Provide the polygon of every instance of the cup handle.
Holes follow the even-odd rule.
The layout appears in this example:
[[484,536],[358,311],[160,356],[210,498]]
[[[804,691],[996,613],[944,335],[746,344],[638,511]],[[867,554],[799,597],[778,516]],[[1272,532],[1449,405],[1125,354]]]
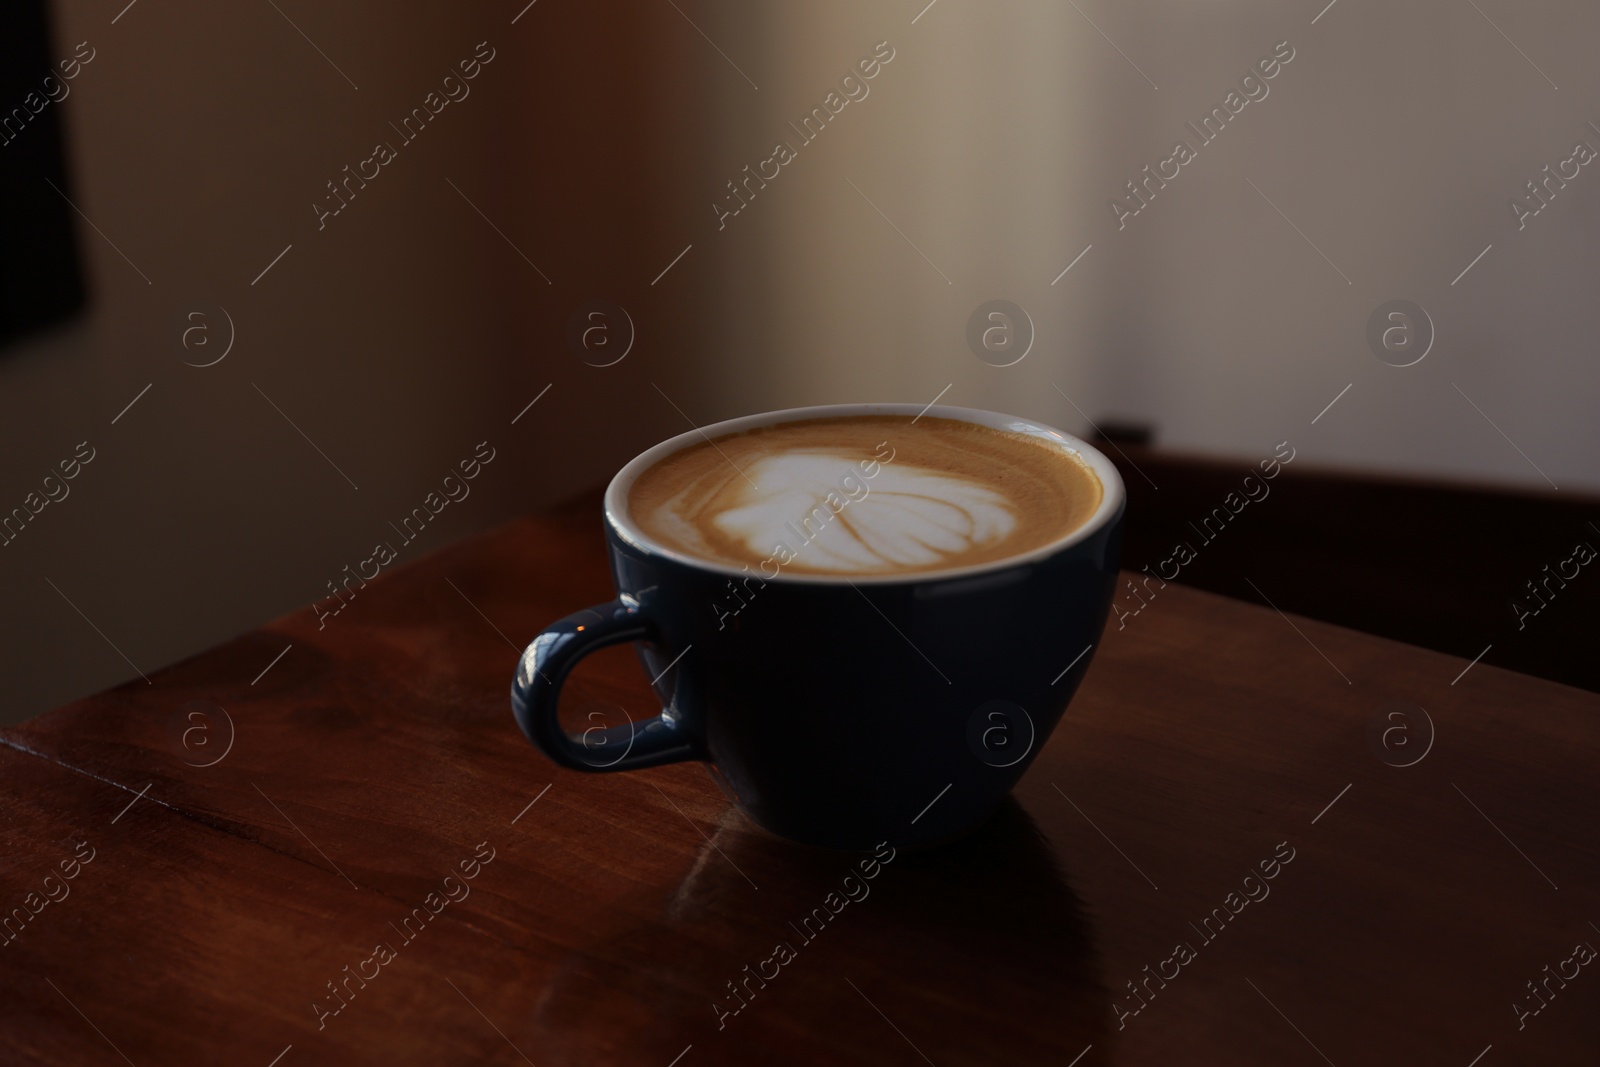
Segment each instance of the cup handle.
[[656,637],[653,624],[635,604],[615,600],[566,617],[546,627],[523,652],[512,685],[512,704],[516,720],[528,739],[554,762],[566,768],[594,773],[630,770],[700,758],[699,747],[682,727],[660,714],[642,723],[586,730],[580,739],[571,738],[561,727],[557,712],[560,690],[569,672],[584,655],[608,646]]

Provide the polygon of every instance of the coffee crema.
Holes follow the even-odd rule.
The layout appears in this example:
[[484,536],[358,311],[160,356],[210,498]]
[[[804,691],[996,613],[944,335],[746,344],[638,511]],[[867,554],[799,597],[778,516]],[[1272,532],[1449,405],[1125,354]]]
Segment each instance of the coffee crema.
[[1093,517],[1103,498],[1103,485],[1086,463],[1062,448],[1029,435],[933,416],[860,415],[802,420],[728,434],[680,449],[639,474],[630,490],[627,507],[635,523],[651,537],[680,552],[725,565],[757,568],[768,580],[783,571],[828,575],[887,575],[952,569],[992,562],[1027,553],[1069,534]]

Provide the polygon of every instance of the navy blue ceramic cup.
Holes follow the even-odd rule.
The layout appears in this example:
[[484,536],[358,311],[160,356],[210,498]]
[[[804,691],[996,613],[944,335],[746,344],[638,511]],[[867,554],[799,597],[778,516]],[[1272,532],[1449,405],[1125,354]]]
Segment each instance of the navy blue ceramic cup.
[[[1036,550],[997,562],[931,573],[853,577],[780,572],[775,579],[685,554],[647,536],[629,514],[630,487],[644,471],[681,448],[726,434],[789,421],[857,415],[918,415],[919,405],[861,404],[792,409],[730,420],[662,442],[629,462],[611,481],[604,499],[604,520],[617,598],[554,622],[533,640],[520,660],[511,691],[515,718],[528,738],[557,764],[583,772],[623,771],[688,760],[704,761],[724,792],[753,821],[777,835],[811,845],[848,849],[925,844],[950,839],[978,826],[997,808],[1054,729],[1091,660],[1105,623],[1117,575],[1125,490],[1115,468],[1099,451],[1073,436],[1026,419],[972,409],[937,407],[926,413],[1035,437],[1083,460],[1100,480],[1103,500],[1089,521]],[[569,735],[557,717],[562,680],[584,654],[624,642],[633,642],[663,709],[651,719]]]

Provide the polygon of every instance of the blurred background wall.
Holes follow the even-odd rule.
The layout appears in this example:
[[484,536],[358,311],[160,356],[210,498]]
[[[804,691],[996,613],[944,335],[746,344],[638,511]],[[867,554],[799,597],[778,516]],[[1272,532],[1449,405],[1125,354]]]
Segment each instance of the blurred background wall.
[[[497,456],[400,560],[593,486],[648,443],[697,424],[765,408],[879,398],[1002,408],[1087,433],[1090,419],[1149,426],[1163,445],[1254,462],[1287,438],[1310,463],[1575,492],[1600,489],[1592,245],[1600,171],[1585,165],[1521,231],[1506,202],[1583,140],[1600,148],[1600,79],[1586,53],[1600,10],[1572,3],[1183,2],[769,3],[523,1],[399,10],[367,0],[334,8],[272,0],[219,7],[190,0],[68,0],[53,6],[55,55],[96,50],[60,107],[90,297],[84,316],[0,351],[0,509],[18,505],[83,440],[97,458],[0,553],[0,719],[20,718],[152,670],[316,598],[484,440]],[[1369,314],[1393,297],[1421,304],[1438,332],[1427,358],[1404,369],[1379,362],[1364,339]],[[1020,363],[993,367],[968,348],[968,317],[994,297],[1025,308],[1037,338]],[[637,336],[623,361],[570,349],[567,326],[580,305],[601,298],[625,307]],[[1210,145],[1188,131],[1285,40],[1294,55]],[[483,41],[494,57],[412,142],[392,129]],[[893,55],[809,144],[792,129],[882,42]],[[1197,155],[1121,228],[1109,202],[1184,139]],[[383,139],[397,156],[319,229],[317,203]],[[783,140],[796,154],[732,216],[728,183],[762,166]]]
[[[1363,0],[1280,3],[936,3],[910,24],[925,1],[864,10],[839,2],[727,17],[721,43],[765,71],[759,94],[725,78],[736,115],[708,185],[736,169],[823,93],[870,39],[891,38],[898,57],[799,163],[721,233],[719,374],[711,376],[722,411],[881,395],[929,399],[953,382],[943,402],[991,406],[1087,429],[1062,392],[1089,414],[1152,425],[1163,444],[1255,458],[1287,436],[1322,462],[1550,488],[1519,447],[1563,490],[1600,487],[1599,365],[1590,357],[1600,308],[1583,294],[1592,287],[1600,175],[1584,168],[1522,232],[1506,202],[1583,140],[1600,148],[1600,80],[1584,46],[1600,27],[1600,8],[1570,3],[1478,4],[1518,41],[1514,46],[1467,0],[1392,5]],[[1434,348],[1420,364],[1400,369],[1377,360],[1363,337],[1370,312],[1394,297],[1421,304],[1438,328]],[[996,296],[1024,307],[1038,331],[1034,349],[1016,366],[996,368],[974,358],[963,333],[972,310]],[[1294,55],[1209,145],[1189,131],[1283,41]],[[1198,155],[1121,229],[1108,203],[1168,156],[1180,138]],[[1347,384],[1353,387],[1329,416],[1309,424]],[[1489,245],[1493,247],[1457,285],[1451,282]]]
[[[163,665],[320,597],[392,530],[482,440],[497,456],[401,555],[399,562],[598,482],[645,445],[685,426],[649,383],[677,397],[691,371],[675,346],[693,323],[684,295],[647,284],[683,244],[669,206],[692,200],[659,161],[700,150],[698,75],[654,41],[689,29],[667,4],[651,18],[545,0],[512,24],[519,7],[350,5],[154,3],[57,3],[53,50],[66,58],[81,40],[96,50],[64,101],[71,197],[86,217],[77,234],[88,265],[89,309],[81,319],[0,352],[0,500],[19,506],[55,464],[87,440],[97,456],[0,554],[3,716],[19,718]],[[622,301],[639,324],[641,338],[625,362],[601,371],[570,356],[563,337],[572,308],[596,296]],[[483,43],[495,57],[408,143],[393,129]],[[321,228],[313,203],[338,206],[326,186],[372,155],[376,141],[394,143],[397,157]],[[209,323],[210,347],[183,347],[184,329]],[[215,366],[228,330],[214,309],[225,309],[237,332],[231,352]],[[59,195],[40,181],[40,201]]]

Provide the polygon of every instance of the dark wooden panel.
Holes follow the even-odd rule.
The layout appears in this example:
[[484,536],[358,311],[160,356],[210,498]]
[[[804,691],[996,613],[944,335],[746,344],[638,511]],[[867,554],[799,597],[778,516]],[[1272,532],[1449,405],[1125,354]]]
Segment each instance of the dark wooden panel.
[[[1595,691],[1600,690],[1600,568],[1570,562],[1579,543],[1600,551],[1600,500],[1577,492],[1527,492],[1317,469],[1300,456],[1264,487],[1267,495],[1200,529],[1206,515],[1231,513],[1224,499],[1239,490],[1257,462],[1204,459],[1141,445],[1103,446],[1124,477],[1130,495],[1124,566],[1173,574],[1164,564],[1179,543],[1190,545],[1196,554],[1177,581],[1260,604],[1263,593],[1282,609],[1471,659],[1492,644],[1483,661]],[[1136,610],[1139,601],[1124,597],[1124,606]]]

